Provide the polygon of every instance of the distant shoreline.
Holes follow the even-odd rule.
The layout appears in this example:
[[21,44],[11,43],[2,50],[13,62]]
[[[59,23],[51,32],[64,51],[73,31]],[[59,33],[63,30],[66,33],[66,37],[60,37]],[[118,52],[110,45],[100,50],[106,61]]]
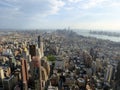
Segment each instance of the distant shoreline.
[[111,32],[99,31],[92,31],[88,32],[91,34],[100,35],[112,36],[116,37],[120,37],[120,33],[115,32]]
[[[76,33],[83,36],[88,37],[94,37],[98,39],[109,40],[115,42],[120,42],[120,36],[119,36],[115,35],[117,36],[113,35],[100,34],[96,33],[98,34],[94,33],[95,34],[90,33],[91,30],[75,30]],[[119,32],[111,32],[109,31],[111,33],[119,33],[120,34]],[[96,32],[101,32],[99,31],[93,31]],[[107,32],[107,31],[103,31],[106,32]]]

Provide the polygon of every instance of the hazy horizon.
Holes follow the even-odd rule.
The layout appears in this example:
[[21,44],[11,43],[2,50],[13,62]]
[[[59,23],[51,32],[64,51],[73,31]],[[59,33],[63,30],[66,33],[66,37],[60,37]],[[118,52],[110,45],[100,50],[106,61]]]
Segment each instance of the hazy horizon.
[[16,29],[18,28],[14,29],[11,28],[7,29],[9,28],[6,29],[5,27],[4,29],[0,29],[0,31],[32,31],[30,30],[34,31],[32,30],[37,31],[35,30],[42,31],[49,31],[62,30],[71,30],[77,32],[78,31],[79,32],[80,31],[85,32],[94,31],[98,31],[109,32],[113,32],[114,34],[114,32],[118,33],[116,32],[120,33],[120,30],[103,30],[101,29],[102,30],[98,29],[94,30],[96,29],[81,29],[69,28],[70,29],[66,28],[55,28],[57,29],[53,28],[52,29],[48,28],[50,29],[45,28],[41,28],[37,29],[36,28],[30,29]]

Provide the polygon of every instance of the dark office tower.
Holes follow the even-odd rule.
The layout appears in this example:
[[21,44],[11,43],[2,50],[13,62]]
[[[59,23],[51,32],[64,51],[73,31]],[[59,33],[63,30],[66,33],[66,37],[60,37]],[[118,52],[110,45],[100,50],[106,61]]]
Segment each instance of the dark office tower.
[[22,78],[23,90],[27,90],[28,89],[27,84],[28,75],[27,64],[26,59],[25,61],[22,57],[21,62],[21,72]]
[[29,79],[28,74],[28,64],[26,60],[24,60],[25,67],[26,77],[27,81]]
[[116,75],[116,80],[119,80],[120,82],[120,60],[118,63]]
[[38,48],[40,48],[41,36],[38,36]]
[[116,90],[120,90],[120,61],[118,62],[117,71],[115,77],[116,84],[115,89]]
[[36,56],[36,46],[34,45],[30,45],[29,48],[29,52],[31,56],[31,58],[34,56]]
[[43,45],[43,41],[41,36],[38,36],[38,48],[40,48],[41,56],[42,58],[44,56]]
[[1,90],[14,90],[14,87],[16,83],[15,80],[15,76],[13,74],[11,77],[7,78],[6,77],[3,81],[3,88],[5,88]]
[[92,57],[93,59],[94,55],[94,49],[92,47],[90,50],[90,54]]
[[14,57],[10,57],[9,60],[9,65],[12,73],[14,71],[16,64],[15,58]]

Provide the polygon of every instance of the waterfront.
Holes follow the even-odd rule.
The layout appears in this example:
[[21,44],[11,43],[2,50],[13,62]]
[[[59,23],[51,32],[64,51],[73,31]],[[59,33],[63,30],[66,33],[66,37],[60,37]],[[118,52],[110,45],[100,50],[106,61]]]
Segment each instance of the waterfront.
[[111,36],[103,35],[97,35],[88,33],[91,31],[87,30],[72,30],[78,33],[80,35],[82,35],[88,37],[93,37],[101,39],[108,40],[116,42],[120,42],[120,37]]

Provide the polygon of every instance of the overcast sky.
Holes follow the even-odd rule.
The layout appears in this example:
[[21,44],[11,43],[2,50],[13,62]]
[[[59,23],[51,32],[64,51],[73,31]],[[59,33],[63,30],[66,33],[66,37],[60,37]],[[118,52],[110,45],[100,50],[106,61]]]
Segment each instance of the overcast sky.
[[0,28],[4,28],[23,29],[36,29],[43,28],[47,29],[60,28],[68,28],[66,27],[81,29],[92,29],[111,30],[120,30],[120,0],[0,0]]

